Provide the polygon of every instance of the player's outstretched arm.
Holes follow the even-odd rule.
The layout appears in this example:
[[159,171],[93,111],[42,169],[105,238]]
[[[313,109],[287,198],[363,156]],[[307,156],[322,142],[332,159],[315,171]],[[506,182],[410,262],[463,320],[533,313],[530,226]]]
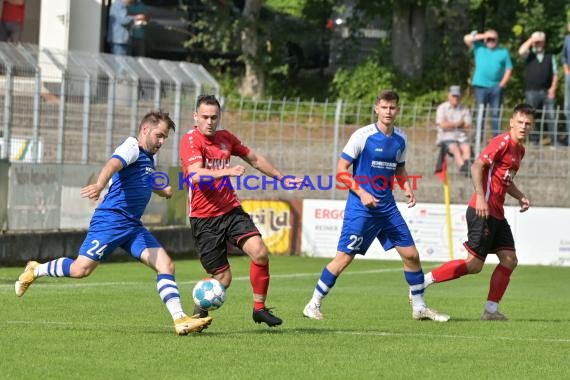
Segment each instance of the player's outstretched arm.
[[[241,158],[254,168],[258,170],[269,177],[275,178],[280,181],[283,179],[284,175],[266,158],[262,155],[256,153],[252,150],[250,150],[247,156],[241,156]],[[303,183],[303,178],[291,178],[288,176],[284,181],[286,186],[292,187],[292,186]]]
[[80,193],[82,197],[88,198],[92,200],[98,200],[101,192],[107,185],[107,184],[114,174],[119,171],[123,168],[123,163],[119,159],[115,158],[110,158],[107,162],[101,171],[95,184],[91,184],[86,186],[81,189]]
[[202,162],[197,162],[187,166],[187,172],[189,173],[190,179],[192,183],[199,183],[216,180],[217,179],[228,176],[231,177],[237,177],[243,175],[245,172],[245,167],[238,165],[233,166],[225,168],[217,169],[212,170],[204,168]]
[[166,187],[166,188],[158,190],[159,189],[152,191],[159,196],[169,199],[172,197],[173,193],[172,185],[171,187],[170,185]]
[[511,182],[507,189],[507,193],[519,201],[520,208],[519,212],[523,212],[527,211],[530,206],[530,201],[518,188],[514,183],[515,182]]

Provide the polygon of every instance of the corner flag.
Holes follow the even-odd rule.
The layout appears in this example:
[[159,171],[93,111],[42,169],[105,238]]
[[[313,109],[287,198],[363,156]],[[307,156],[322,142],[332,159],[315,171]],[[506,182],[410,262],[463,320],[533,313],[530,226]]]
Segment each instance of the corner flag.
[[444,145],[442,144],[436,164],[435,173],[443,184],[444,186],[444,197],[446,213],[446,221],[447,227],[448,243],[449,253],[450,259],[453,259],[453,248],[452,229],[451,222],[450,199],[449,186],[448,182],[447,167],[447,152]]

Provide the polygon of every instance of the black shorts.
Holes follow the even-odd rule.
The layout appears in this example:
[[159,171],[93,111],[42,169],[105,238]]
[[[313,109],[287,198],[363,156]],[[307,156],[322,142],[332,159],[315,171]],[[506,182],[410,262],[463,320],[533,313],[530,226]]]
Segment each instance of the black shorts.
[[214,217],[208,217],[204,218],[196,217],[190,217],[190,223],[192,232],[202,265],[207,272],[213,275],[227,270],[229,267],[227,241],[239,248],[250,236],[261,235],[251,218],[240,206],[238,206],[226,214]]
[[515,251],[514,241],[511,229],[506,219],[500,220],[490,216],[486,219],[478,217],[474,208],[468,207],[466,214],[466,219],[468,227],[468,239],[464,244],[465,248],[473,255],[484,261],[489,253],[496,253],[501,250],[510,250]]

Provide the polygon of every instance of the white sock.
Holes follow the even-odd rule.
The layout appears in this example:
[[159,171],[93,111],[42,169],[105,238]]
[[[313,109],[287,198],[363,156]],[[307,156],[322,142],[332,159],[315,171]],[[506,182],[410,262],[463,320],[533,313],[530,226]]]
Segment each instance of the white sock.
[[492,313],[493,314],[497,312],[498,312],[498,308],[499,304],[497,302],[491,301],[488,300],[486,303],[485,309],[488,313]]
[[[313,295],[310,301],[311,304],[315,306],[320,306],[321,303],[326,294],[323,294],[316,288],[313,293]],[[318,284],[322,287],[325,287],[327,292],[329,289],[323,284]]]
[[433,277],[432,272],[428,272],[430,273],[425,274],[424,279],[424,288],[426,288],[435,282],[434,278]]
[[422,294],[416,294],[418,295],[413,295],[411,296],[412,306],[413,311],[420,311],[426,308],[427,308],[427,306],[424,299],[424,295]]
[[320,298],[314,296],[314,294],[309,303],[313,306],[315,306],[319,307],[321,303],[322,299],[322,297]]
[[173,320],[177,320],[178,319],[186,316],[182,309],[181,303],[179,298],[175,298],[168,300],[165,304],[173,319]]
[[34,274],[35,272],[36,277],[40,277],[47,276],[48,274],[48,264],[50,263],[43,263],[36,267]]
[[157,274],[157,288],[160,297],[171,315],[173,320],[176,320],[187,315],[183,311],[179,292],[178,287],[175,281],[174,275],[170,274]]

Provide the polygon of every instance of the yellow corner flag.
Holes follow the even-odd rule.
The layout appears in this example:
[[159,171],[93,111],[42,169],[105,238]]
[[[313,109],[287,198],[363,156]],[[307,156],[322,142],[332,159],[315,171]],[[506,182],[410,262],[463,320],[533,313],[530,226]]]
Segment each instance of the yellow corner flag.
[[444,198],[446,214],[446,219],[448,240],[449,254],[451,260],[454,256],[451,220],[450,201],[449,183],[448,179],[447,170],[447,152],[443,144],[442,144],[436,165],[435,173],[443,184],[444,186]]

